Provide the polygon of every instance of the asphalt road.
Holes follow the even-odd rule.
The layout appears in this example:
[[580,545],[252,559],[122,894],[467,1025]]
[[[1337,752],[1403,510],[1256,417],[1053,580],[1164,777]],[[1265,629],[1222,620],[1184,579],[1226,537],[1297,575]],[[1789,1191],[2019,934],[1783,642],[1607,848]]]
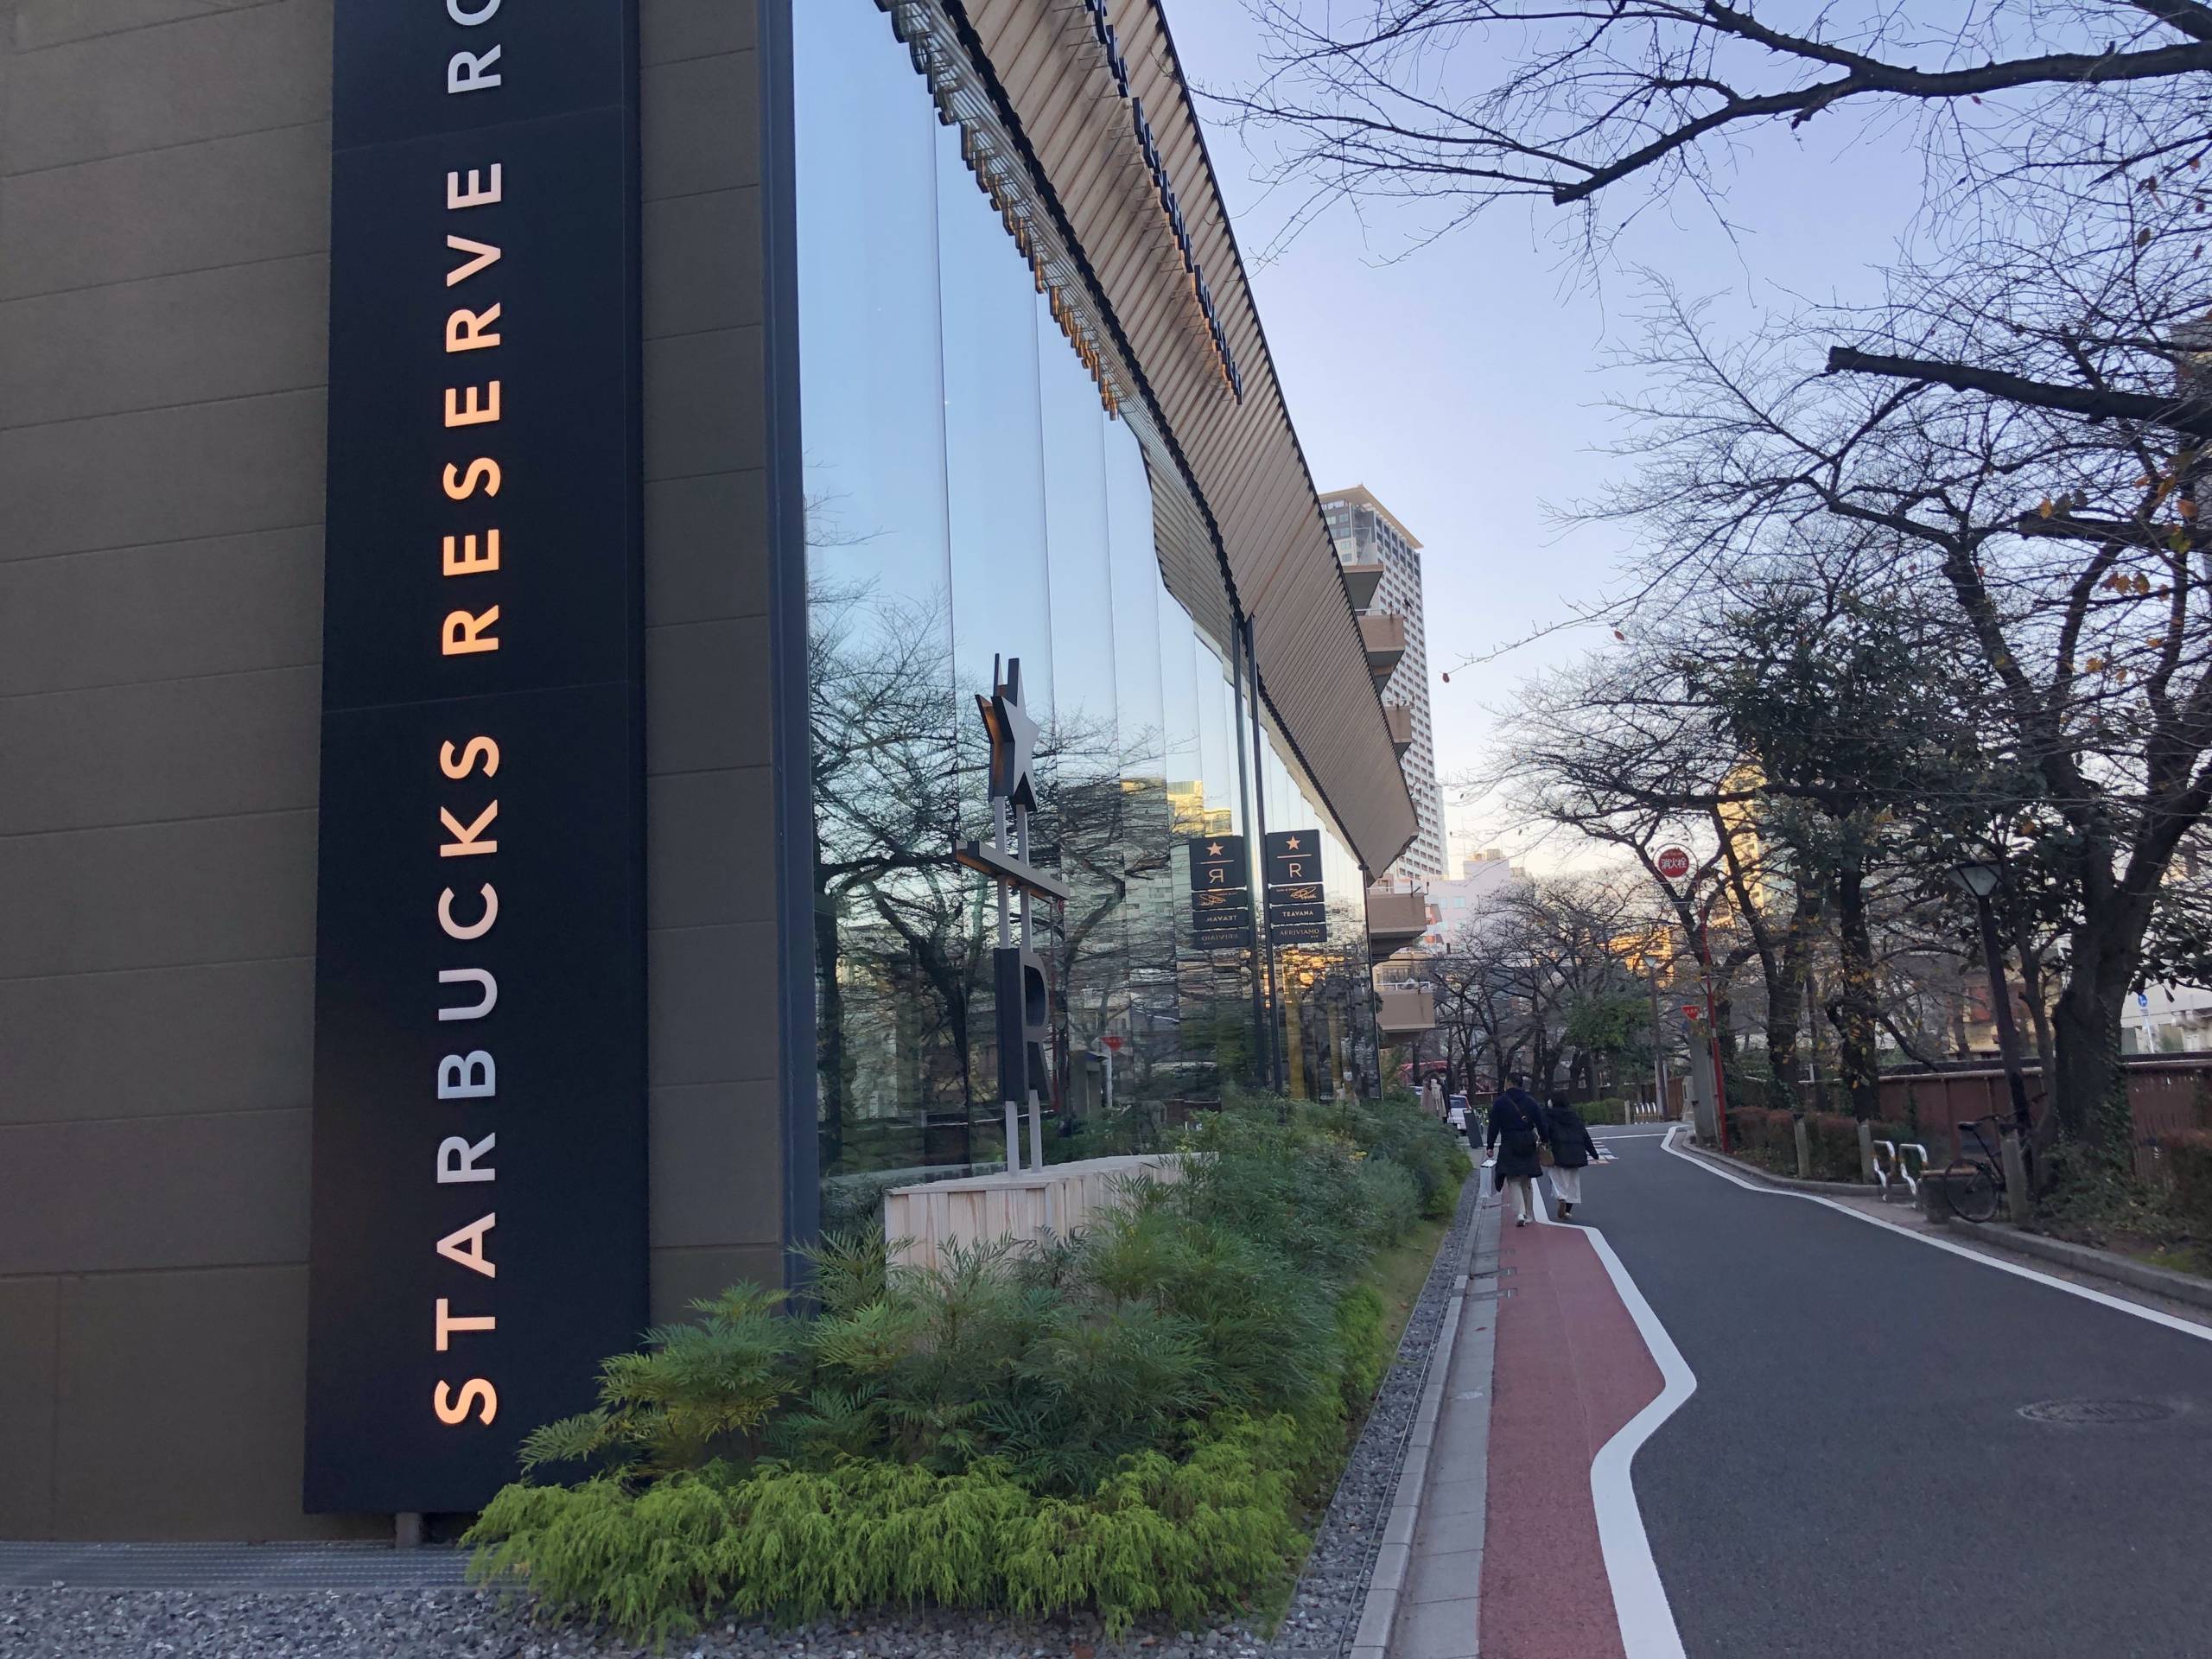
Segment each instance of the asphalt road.
[[[1659,1138],[1619,1138],[1617,1162],[1589,1172],[1575,1219],[1602,1230],[1697,1376],[1696,1390],[1633,1462],[1633,1485],[1689,1659],[1926,1655],[2209,1656],[2212,1643],[2212,1343],[1960,1256],[1798,1198],[1745,1189],[1664,1150]],[[2172,1414],[2153,1423],[2082,1427],[2029,1421],[2019,1408],[2039,1402],[2147,1402]]]

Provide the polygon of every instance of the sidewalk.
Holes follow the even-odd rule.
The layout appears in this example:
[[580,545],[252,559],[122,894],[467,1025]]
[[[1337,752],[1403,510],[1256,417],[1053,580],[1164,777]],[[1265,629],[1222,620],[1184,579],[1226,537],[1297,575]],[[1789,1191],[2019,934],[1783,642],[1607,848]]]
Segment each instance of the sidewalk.
[[1420,1506],[1408,1526],[1411,1562],[1386,1659],[1616,1659],[1624,1651],[1601,1538],[1591,1471],[1600,1450],[1662,1390],[1663,1379],[1596,1248],[1578,1224],[1543,1223],[1523,1230],[1506,1226],[1498,1198],[1486,1192],[1478,1216],[1476,1247],[1439,1408]]
[[[1498,1270],[1501,1209],[1494,1193],[1481,1198],[1468,1274],[1459,1288],[1461,1317],[1444,1375],[1440,1402],[1427,1447],[1427,1478],[1416,1510],[1402,1506],[1384,1541],[1410,1544],[1410,1560],[1387,1654],[1389,1659],[1471,1659],[1477,1653],[1478,1594],[1482,1575],[1486,1510],[1491,1390],[1498,1309],[1509,1291]],[[1355,1649],[1356,1659],[1368,1659],[1369,1649]]]

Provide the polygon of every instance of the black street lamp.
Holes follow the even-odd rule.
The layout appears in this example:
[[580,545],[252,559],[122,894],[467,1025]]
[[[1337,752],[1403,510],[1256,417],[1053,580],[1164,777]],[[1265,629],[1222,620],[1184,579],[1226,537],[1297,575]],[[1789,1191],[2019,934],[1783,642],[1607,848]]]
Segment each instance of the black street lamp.
[[2014,1220],[2024,1219],[2027,1200],[2024,1152],[2031,1130],[2031,1118],[2020,1058],[2018,1040],[2003,969],[2004,959],[1993,899],[2004,880],[2002,867],[1992,859],[1966,859],[1954,867],[1955,877],[1976,902],[2001,1061],[2006,1076],[2014,1120],[2003,1147]]

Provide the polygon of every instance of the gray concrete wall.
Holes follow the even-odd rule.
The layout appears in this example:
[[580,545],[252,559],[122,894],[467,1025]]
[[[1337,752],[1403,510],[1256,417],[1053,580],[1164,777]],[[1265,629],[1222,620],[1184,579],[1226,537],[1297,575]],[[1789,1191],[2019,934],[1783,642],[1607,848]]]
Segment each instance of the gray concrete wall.
[[770,727],[760,168],[754,8],[750,0],[642,0],[642,111],[650,1030],[653,1313],[664,1320],[738,1279],[781,1284],[781,1170]]
[[[381,1519],[303,1516],[298,1506],[304,1367],[326,353],[330,0],[0,0],[0,1536],[261,1538],[375,1532]],[[729,0],[644,0],[653,1288],[658,1317],[738,1276],[780,1276],[762,524],[758,212],[751,5]]]

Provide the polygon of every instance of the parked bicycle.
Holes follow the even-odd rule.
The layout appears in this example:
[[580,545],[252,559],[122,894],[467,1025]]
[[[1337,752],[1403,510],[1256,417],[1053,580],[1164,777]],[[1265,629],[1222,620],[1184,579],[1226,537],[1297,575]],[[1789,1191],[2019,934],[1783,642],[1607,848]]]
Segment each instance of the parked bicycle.
[[[2002,1135],[2003,1118],[1994,1113],[1959,1123],[1956,1134],[1958,1154],[1942,1173],[1941,1190],[1952,1211],[1964,1220],[1979,1224],[1993,1220],[2006,1192],[2002,1158],[1995,1140]],[[1969,1153],[1965,1142],[1970,1135],[1975,1148]]]

